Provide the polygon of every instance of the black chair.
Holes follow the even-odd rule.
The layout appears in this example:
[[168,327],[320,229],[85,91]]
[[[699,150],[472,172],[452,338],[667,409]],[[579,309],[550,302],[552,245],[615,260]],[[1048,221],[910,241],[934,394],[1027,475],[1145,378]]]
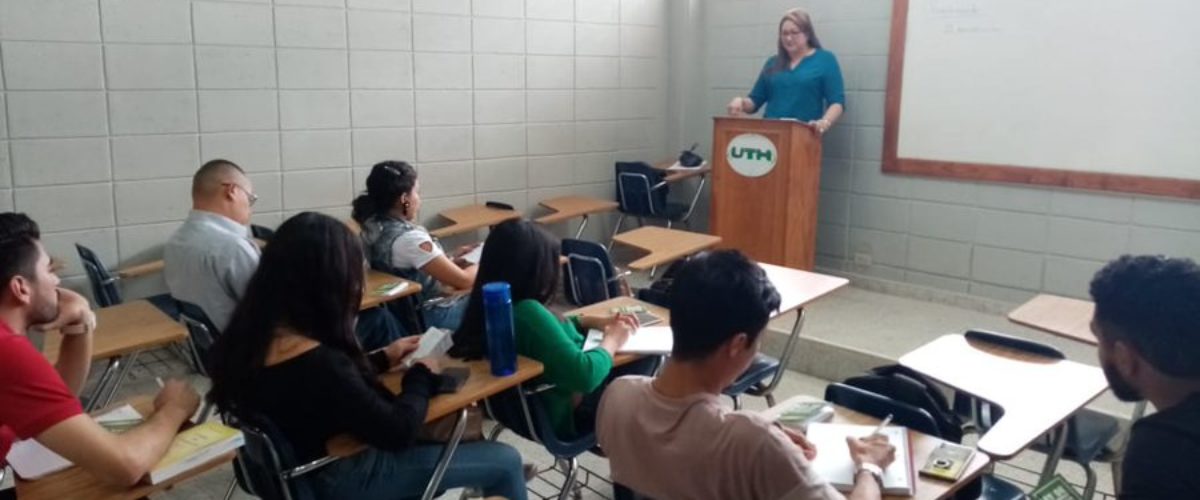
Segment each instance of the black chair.
[[[1061,456],[1080,465],[1087,476],[1083,494],[1084,498],[1093,498],[1098,480],[1091,464],[1094,460],[1114,462],[1114,469],[1118,466],[1114,461],[1117,454],[1107,449],[1107,445],[1121,430],[1116,418],[1087,409],[1081,409],[1070,416],[1066,422],[1066,437]],[[968,341],[983,342],[1055,360],[1065,359],[1065,355],[1054,347],[1030,340],[994,332],[979,330],[969,330],[964,335]],[[955,396],[955,410],[972,417],[981,434],[1003,416],[1002,408],[960,393]],[[1043,435],[1031,445],[1032,449],[1050,455],[1054,450],[1059,430]],[[1042,476],[1052,473],[1058,464],[1048,462]]]
[[[198,372],[206,378],[210,378],[207,367],[207,362],[210,351],[220,333],[219,331],[200,307],[192,303],[181,301],[176,301],[179,312],[178,321],[184,325],[188,331],[189,337],[187,342],[190,361]],[[200,421],[207,420],[212,410],[212,404],[206,400],[200,413]]]
[[584,306],[622,295],[621,281],[629,272],[618,273],[603,245],[593,242],[575,239],[563,239],[561,243],[561,254],[567,258],[566,269],[564,276],[564,294],[570,303],[577,306]]
[[291,446],[277,428],[264,416],[242,411],[237,415],[227,412],[221,415],[226,424],[242,431],[245,438],[245,444],[238,449],[234,464],[235,482],[247,493],[266,500],[310,500],[317,498],[302,476],[319,469],[337,458],[328,456],[300,465]]
[[[664,170],[655,168],[644,162],[617,162],[615,168],[618,208],[620,215],[611,237],[619,233],[626,216],[635,216],[641,226],[646,218],[664,220],[668,229],[676,222],[687,224],[707,179],[702,177],[690,204],[674,203],[669,201],[669,185],[665,180],[666,174]],[[611,248],[612,237],[609,244]]]
[[[890,414],[893,418],[893,423],[924,434],[941,437],[938,426],[932,415],[924,409],[859,388],[839,383],[832,383],[826,387],[825,400],[839,406],[883,420]],[[1021,500],[1027,497],[1016,485],[990,474],[983,474],[978,487],[978,498],[982,500]],[[976,498],[975,486],[967,485],[955,498]],[[913,465],[920,468],[919,462]]]
[[[123,303],[123,298],[117,285],[121,278],[108,270],[92,250],[76,242],[75,246],[86,274],[87,274],[95,302],[100,307],[107,307]],[[178,310],[169,294],[160,294],[145,298],[153,305],[174,319],[178,317]]]
[[273,236],[275,231],[274,230],[264,226],[253,224],[250,226],[252,237],[261,240],[268,243]]
[[544,385],[531,390],[526,390],[521,386],[502,392],[485,400],[485,407],[489,416],[499,424],[491,432],[487,439],[495,440],[503,430],[508,429],[525,438],[541,444],[557,461],[563,464],[565,478],[558,495],[558,500],[565,500],[573,494],[579,469],[577,456],[596,448],[596,437],[594,431],[569,439],[564,439],[557,435],[546,411],[537,394],[554,386]]

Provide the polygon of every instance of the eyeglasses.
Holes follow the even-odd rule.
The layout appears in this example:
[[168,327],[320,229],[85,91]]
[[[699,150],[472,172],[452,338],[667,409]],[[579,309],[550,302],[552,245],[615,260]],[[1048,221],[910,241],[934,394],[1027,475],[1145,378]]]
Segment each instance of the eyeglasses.
[[247,197],[249,206],[254,206],[258,199],[258,196],[240,185],[235,183],[223,183],[224,186],[232,186],[243,191]]

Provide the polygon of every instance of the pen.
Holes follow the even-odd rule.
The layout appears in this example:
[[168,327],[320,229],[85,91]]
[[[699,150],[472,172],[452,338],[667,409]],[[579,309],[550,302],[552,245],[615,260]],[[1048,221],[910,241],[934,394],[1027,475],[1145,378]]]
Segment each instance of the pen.
[[869,435],[871,436],[880,435],[885,427],[891,422],[893,418],[893,414],[888,414],[880,423],[876,429]]

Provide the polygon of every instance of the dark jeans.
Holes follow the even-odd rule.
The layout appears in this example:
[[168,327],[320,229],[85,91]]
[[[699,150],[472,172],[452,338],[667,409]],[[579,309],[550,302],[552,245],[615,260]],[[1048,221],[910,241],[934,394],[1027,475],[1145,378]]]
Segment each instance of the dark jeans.
[[399,322],[390,311],[382,307],[375,307],[360,312],[355,328],[363,350],[368,352],[386,346],[395,340],[403,336],[403,330]]
[[[336,462],[315,473],[310,482],[320,498],[326,498],[371,500],[417,498],[423,492],[443,449],[442,445],[420,445],[400,451],[386,451],[373,448]],[[440,487],[444,489],[463,487],[481,488],[486,496],[499,496],[512,500],[525,500],[527,495],[521,455],[509,445],[490,441],[479,441],[461,444],[454,454]]]
[[630,375],[644,375],[649,376],[654,374],[663,359],[659,356],[645,356],[639,359],[619,367],[614,368],[597,389],[585,395],[574,411],[575,428],[578,435],[583,435],[594,431],[597,410],[604,391],[610,383],[618,377]]

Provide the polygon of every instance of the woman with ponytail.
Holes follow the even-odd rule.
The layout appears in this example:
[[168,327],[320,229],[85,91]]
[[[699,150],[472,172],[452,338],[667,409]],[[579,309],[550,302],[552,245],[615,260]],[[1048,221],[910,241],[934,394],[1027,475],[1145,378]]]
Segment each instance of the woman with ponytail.
[[476,267],[461,260],[461,256],[474,248],[469,246],[461,248],[449,257],[438,241],[422,226],[416,223],[421,203],[416,169],[404,161],[384,161],[374,166],[367,179],[367,190],[354,200],[352,216],[362,229],[361,234],[367,258],[373,268],[401,276],[422,285],[421,295],[422,311],[427,325],[452,330],[459,328],[467,304],[466,295],[459,293],[447,293],[456,290],[470,290],[474,284]]

